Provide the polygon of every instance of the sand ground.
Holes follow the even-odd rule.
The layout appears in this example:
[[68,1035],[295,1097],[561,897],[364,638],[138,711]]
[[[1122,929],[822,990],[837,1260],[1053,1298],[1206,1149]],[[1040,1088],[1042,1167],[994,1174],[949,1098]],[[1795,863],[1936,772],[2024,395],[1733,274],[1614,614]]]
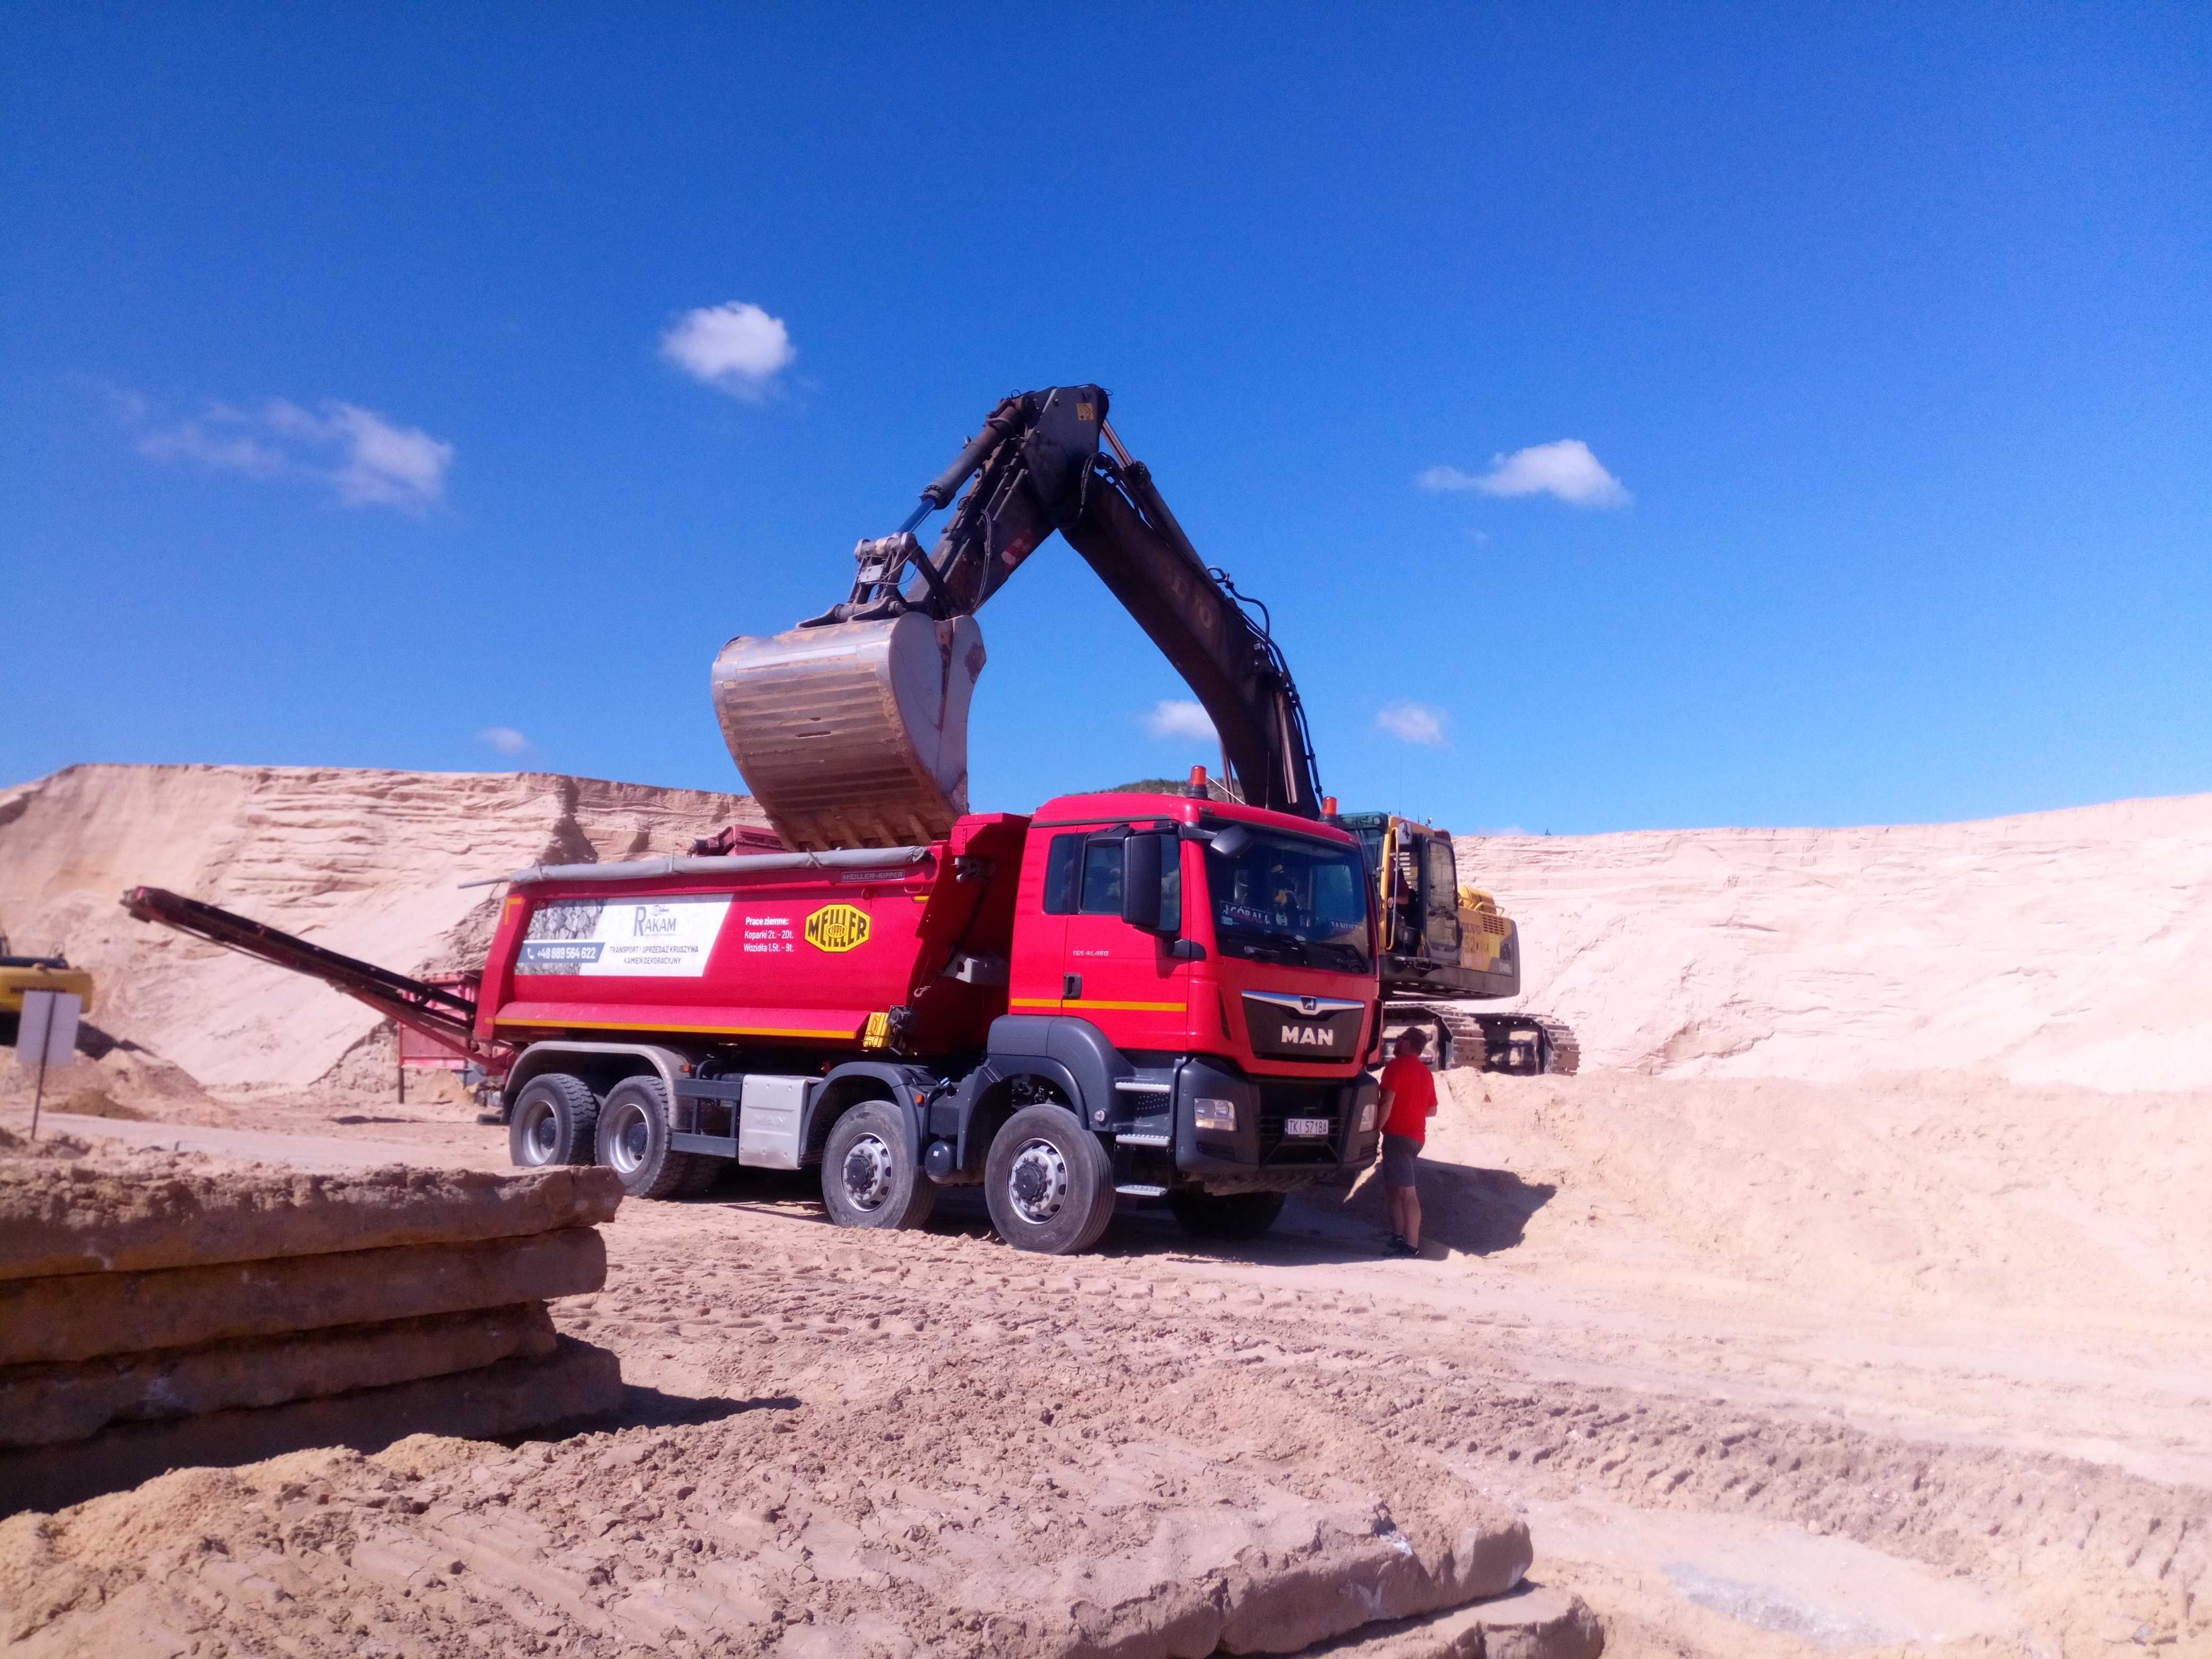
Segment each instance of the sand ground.
[[[180,1474],[58,1518],[0,1522],[0,1648],[76,1653],[684,1652],[738,1628],[719,1650],[810,1652],[808,1613],[896,1608],[876,1650],[1024,1652],[1023,1632],[968,1605],[1013,1561],[1212,1540],[1355,1499],[1440,1511],[1485,1492],[1528,1516],[1540,1580],[1585,1595],[1619,1655],[2212,1652],[2212,795],[1963,824],[1463,839],[1462,878],[1493,890],[1524,928],[1526,1006],[1576,1032],[1583,1074],[1522,1081],[1451,1073],[1425,1176],[1431,1248],[1420,1261],[1386,1257],[1372,1185],[1302,1200],[1259,1245],[1196,1248],[1157,1209],[1124,1212],[1095,1255],[1041,1261],[994,1243],[973,1198],[954,1195],[926,1234],[875,1237],[829,1229],[803,1182],[738,1172],[702,1200],[625,1206],[607,1231],[615,1267],[605,1294],[556,1309],[563,1328],[618,1350],[634,1389],[620,1423],[513,1447],[422,1439],[374,1457],[312,1453],[244,1474]],[[528,863],[671,853],[754,809],[745,799],[564,777],[188,766],[77,768],[0,791],[0,922],[23,949],[64,948],[100,978],[93,1021],[117,1046],[52,1079],[49,1104],[135,1115],[55,1118],[71,1130],[295,1162],[505,1164],[505,1144],[441,1079],[392,1098],[393,1050],[374,1013],[304,979],[129,921],[114,901],[131,884],[167,885],[410,972],[469,966],[483,948],[498,889],[458,884]],[[0,1124],[22,1127],[29,1082],[0,1066]]]
[[[744,1561],[761,1650],[802,1651],[805,1613],[896,1604],[912,1584],[865,1565],[881,1548],[957,1583],[960,1548],[1018,1549],[1032,1533],[1171,1511],[1178,1491],[1246,1480],[1252,1510],[1340,1479],[1414,1501],[1437,1480],[1475,1487],[1528,1518],[1538,1582],[1580,1592],[1621,1655],[2212,1652],[2212,1325],[2203,1290],[2207,1221],[2149,1198],[2117,1220],[2092,1205],[2086,1224],[2160,1238],[2159,1272],[2128,1276],[2052,1231],[2069,1208],[2049,1170],[2007,1231],[2004,1172],[1942,1206],[1940,1159],[1917,1188],[1868,1194],[1884,1170],[1795,1158],[1764,1169],[1715,1127],[1758,1121],[1728,1089],[1761,1089],[1776,1139],[1803,1141],[1801,1117],[1913,1118],[1941,1141],[1971,1101],[1996,1121],[2065,1122],[2064,1091],[2008,1102],[1976,1081],[1851,1089],[1595,1077],[1525,1081],[1454,1074],[1431,1140],[1426,1258],[1386,1257],[1372,1183],[1302,1200],[1259,1245],[1196,1246],[1159,1210],[1126,1211],[1096,1255],[1056,1261],[1007,1251],[964,1194],[918,1236],[833,1231],[801,1179],[738,1171],[700,1200],[626,1205],[611,1226],[609,1290],[556,1306],[562,1328],[618,1351],[633,1391],[622,1425],[515,1447],[419,1440],[377,1456],[310,1453],[237,1474],[185,1474],[49,1522],[0,1524],[0,1601],[21,1601],[5,1634],[30,1652],[149,1652],[148,1629],[229,1638],[234,1651],[617,1651],[651,1626],[678,1651],[714,1626],[684,1611],[709,1559]],[[325,1163],[505,1163],[503,1137],[460,1110],[256,1094],[226,1101],[222,1125],[61,1119],[59,1127],[224,1153]],[[1020,1636],[975,1609],[929,1626],[924,1651],[1021,1651]],[[191,1517],[150,1557],[127,1547],[168,1504]],[[465,1564],[422,1589],[422,1561]],[[2038,1293],[2070,1267],[2075,1290]]]

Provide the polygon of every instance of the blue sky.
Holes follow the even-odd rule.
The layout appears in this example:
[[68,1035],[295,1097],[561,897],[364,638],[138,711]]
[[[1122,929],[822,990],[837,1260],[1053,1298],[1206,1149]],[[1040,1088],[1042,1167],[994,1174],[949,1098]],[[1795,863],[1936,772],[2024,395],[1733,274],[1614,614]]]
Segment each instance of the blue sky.
[[[0,74],[0,592],[7,594],[0,783],[85,759],[533,769],[734,788],[707,699],[708,664],[729,635],[778,630],[843,595],[855,538],[887,532],[1002,393],[1094,379],[1203,553],[1268,602],[1312,714],[1325,783],[1350,806],[1393,806],[1453,825],[1558,830],[1950,819],[2212,787],[2212,15],[2199,6],[1796,8],[708,9],[10,7]],[[977,805],[1004,809],[1207,758],[1202,740],[1149,729],[1183,689],[1072,552],[1055,543],[989,606],[972,747]],[[694,312],[711,316],[690,369],[664,344]]]

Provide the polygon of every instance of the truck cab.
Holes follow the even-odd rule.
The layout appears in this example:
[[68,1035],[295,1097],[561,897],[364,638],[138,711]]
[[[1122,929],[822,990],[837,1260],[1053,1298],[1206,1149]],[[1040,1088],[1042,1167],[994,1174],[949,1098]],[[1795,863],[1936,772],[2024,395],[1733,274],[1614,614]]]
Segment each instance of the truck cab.
[[1291,815],[1180,797],[1115,794],[1062,797],[1041,808],[1028,829],[1016,915],[1008,1012],[992,1024],[986,1068],[1007,1073],[1043,1060],[1059,1066],[1054,1079],[1092,1132],[1110,1138],[1119,1193],[1168,1199],[1194,1231],[1233,1233],[1264,1228],[1291,1189],[1374,1156],[1373,1085],[1365,1074],[1379,1032],[1374,923],[1359,848],[1351,835]]

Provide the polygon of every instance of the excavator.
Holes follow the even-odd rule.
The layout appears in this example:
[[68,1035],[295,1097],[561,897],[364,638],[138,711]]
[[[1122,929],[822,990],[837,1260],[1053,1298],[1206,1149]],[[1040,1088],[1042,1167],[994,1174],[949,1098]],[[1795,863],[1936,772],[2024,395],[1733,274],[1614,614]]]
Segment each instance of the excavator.
[[[1431,1060],[1534,1073],[1560,1059],[1559,1028],[1524,1017],[1477,1012],[1468,1003],[1518,994],[1518,933],[1487,895],[1459,886],[1449,833],[1389,812],[1341,815],[1322,789],[1304,709],[1264,606],[1199,556],[1141,461],[1133,459],[1108,420],[1108,392],[1084,384],[1019,393],[1003,399],[892,534],[858,542],[854,583],[847,599],[781,635],[733,638],[718,655],[710,677],[714,708],[731,754],[782,842],[795,851],[918,845],[945,836],[968,805],[967,720],[986,656],[975,613],[1056,531],[1091,567],[1189,686],[1220,738],[1224,791],[1247,804],[1351,828],[1366,848],[1382,920],[1385,1027],[1424,1026],[1432,1032]],[[933,512],[951,511],[933,550],[913,533]]]
[[59,951],[46,956],[11,954],[7,935],[0,932],[0,1048],[13,1047],[17,1039],[26,991],[48,990],[76,994],[88,1011],[93,1004],[93,976],[84,969],[73,968]]

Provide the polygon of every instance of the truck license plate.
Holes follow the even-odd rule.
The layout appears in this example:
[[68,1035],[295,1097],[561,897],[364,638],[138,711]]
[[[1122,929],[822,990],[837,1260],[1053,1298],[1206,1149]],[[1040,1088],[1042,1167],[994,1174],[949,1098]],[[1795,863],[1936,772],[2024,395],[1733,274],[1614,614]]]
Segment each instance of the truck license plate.
[[1285,1135],[1291,1137],[1325,1137],[1329,1133],[1330,1120],[1325,1117],[1300,1117],[1287,1119],[1285,1122]]

